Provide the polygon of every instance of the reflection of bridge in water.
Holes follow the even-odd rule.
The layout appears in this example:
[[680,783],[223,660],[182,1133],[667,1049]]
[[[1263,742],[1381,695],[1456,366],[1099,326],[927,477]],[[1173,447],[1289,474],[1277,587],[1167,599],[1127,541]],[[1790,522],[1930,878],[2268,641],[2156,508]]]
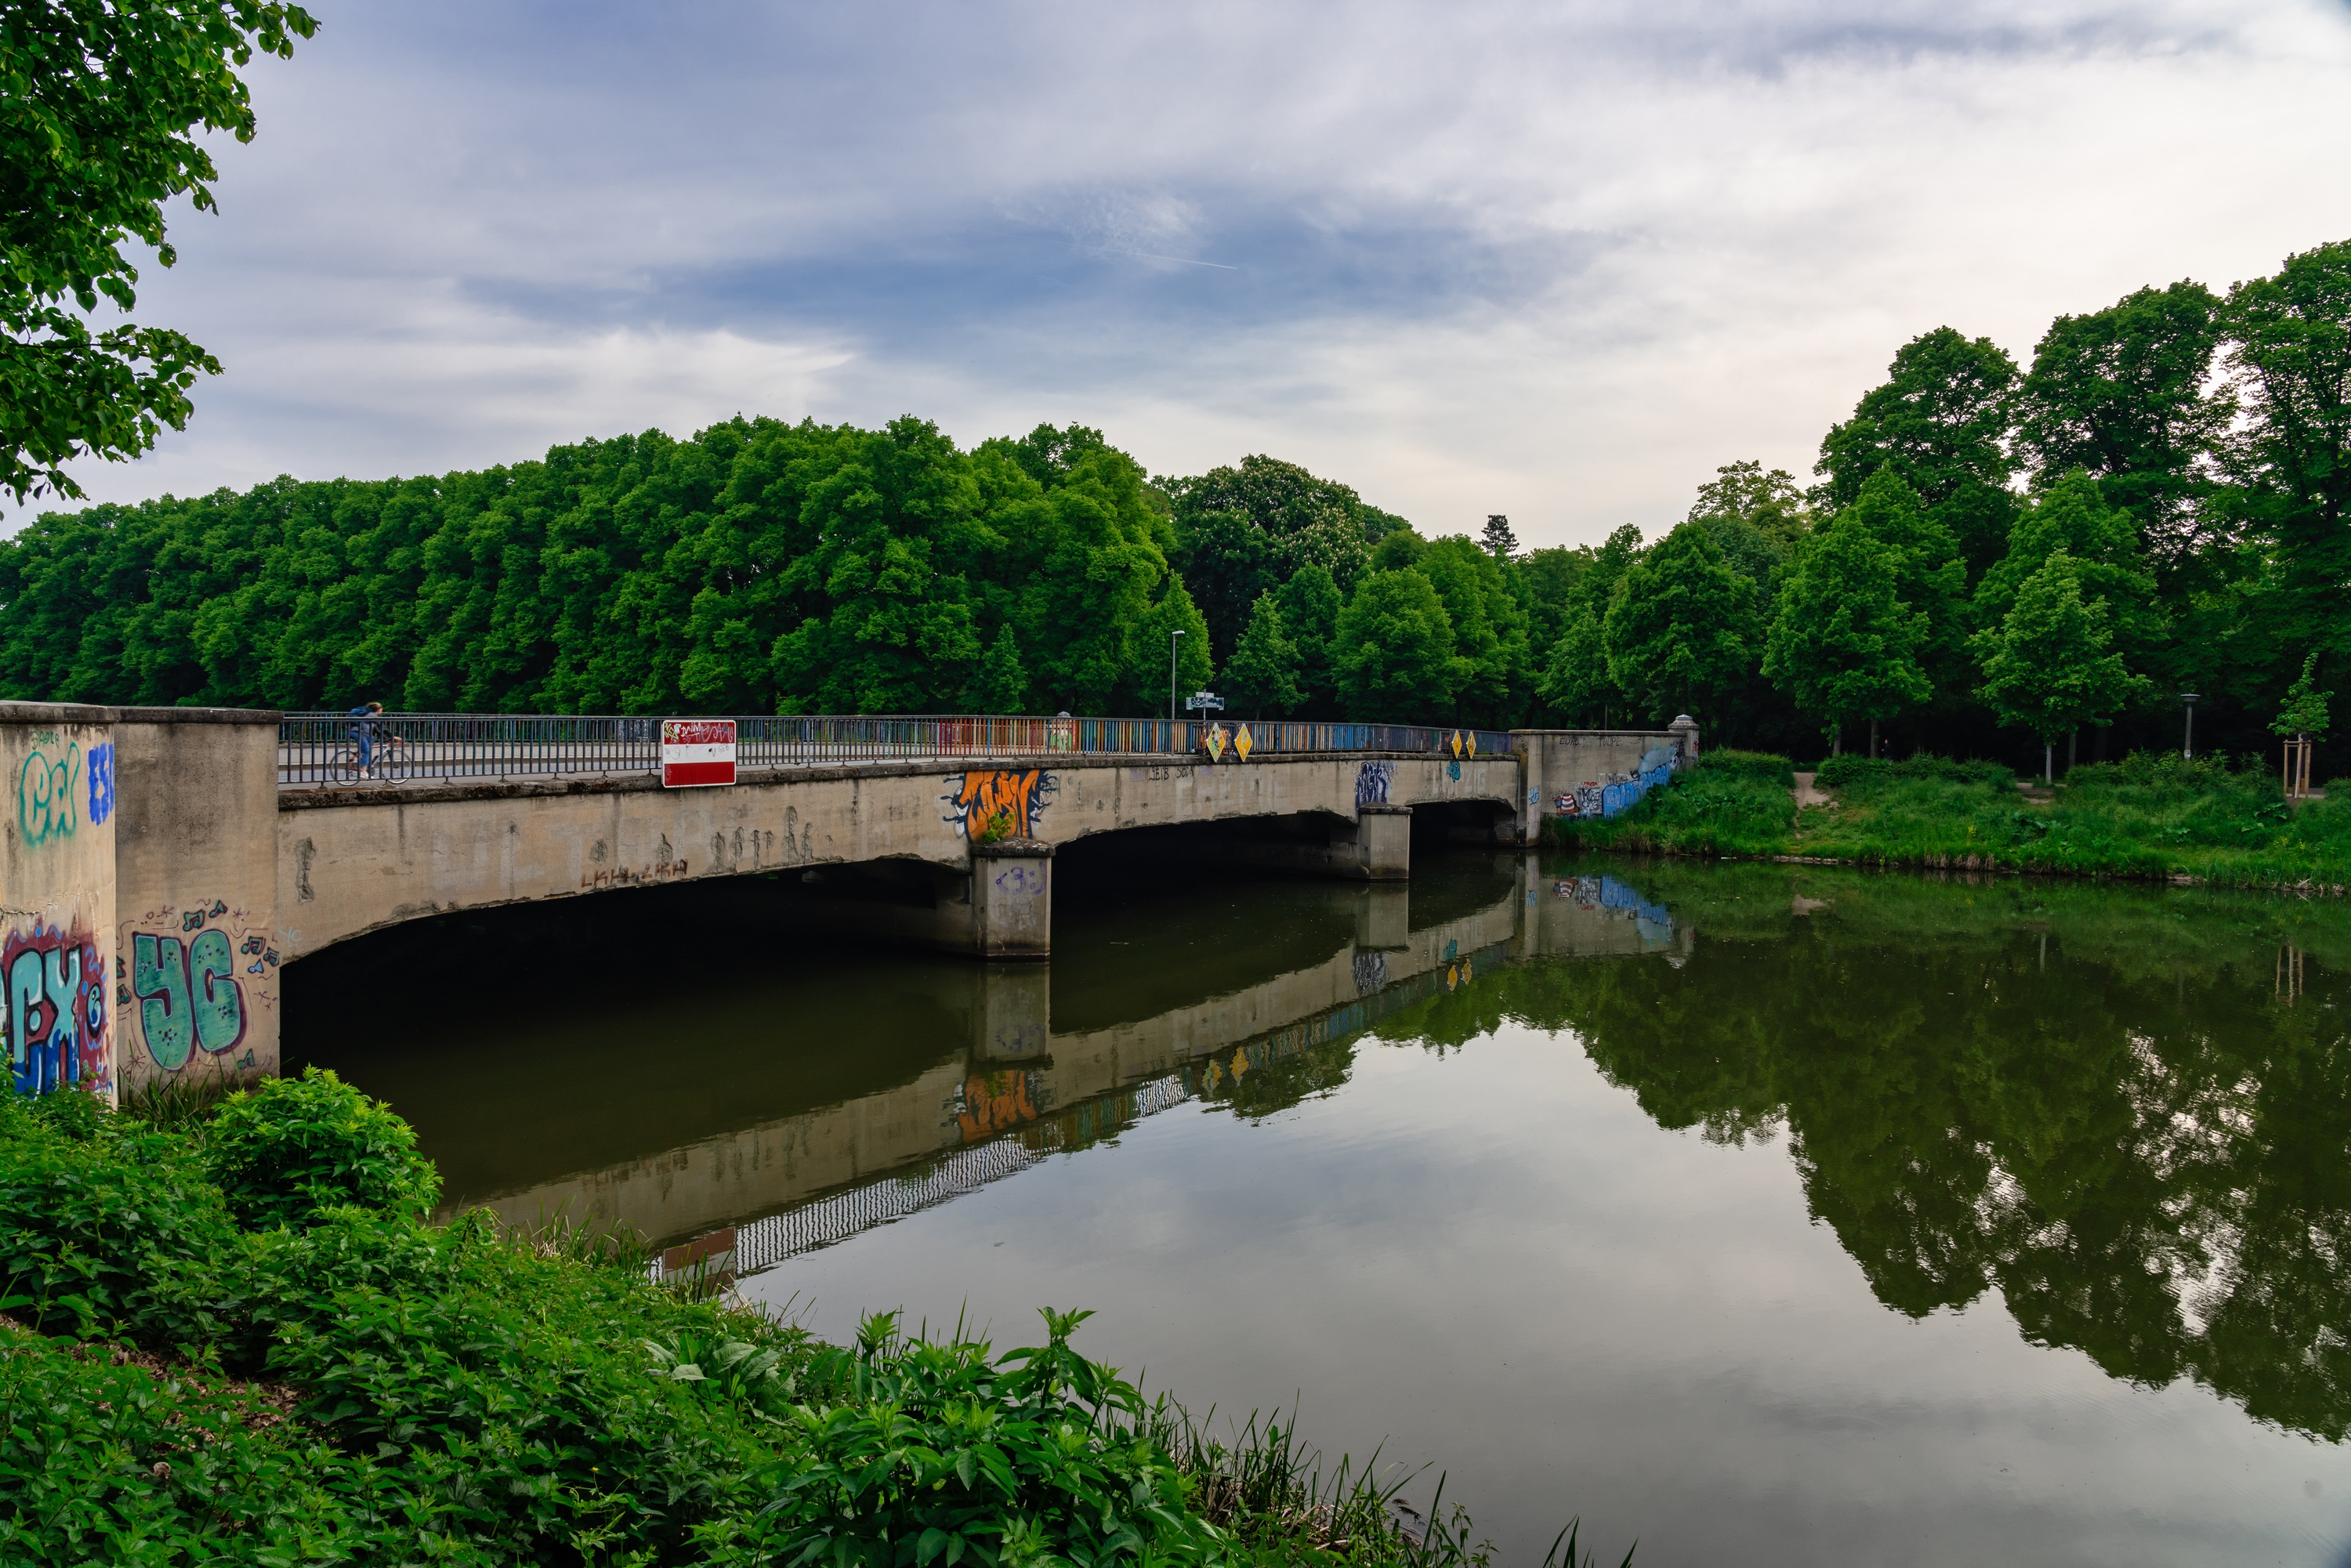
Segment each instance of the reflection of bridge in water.
[[1412,930],[1407,886],[1355,891],[1355,936],[1322,962],[1127,1022],[1087,1030],[1054,1030],[1050,1017],[1051,966],[993,966],[972,971],[968,1050],[887,1088],[652,1155],[492,1196],[465,1197],[523,1225],[554,1213],[629,1227],[670,1247],[666,1266],[747,1272],[923,1210],[1191,1101],[1230,1098],[1249,1077],[1324,1045],[1348,1040],[1395,1013],[1466,985],[1499,965],[1540,957],[1613,957],[1687,952],[1692,933],[1613,878],[1544,879],[1532,858],[1512,857],[1514,892],[1463,916]]

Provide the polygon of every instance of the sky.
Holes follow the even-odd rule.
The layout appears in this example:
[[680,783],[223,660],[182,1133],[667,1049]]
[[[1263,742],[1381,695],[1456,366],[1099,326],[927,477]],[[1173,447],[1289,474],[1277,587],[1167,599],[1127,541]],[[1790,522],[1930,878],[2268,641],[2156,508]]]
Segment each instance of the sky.
[[1430,534],[1472,530],[1500,511],[1528,546],[1593,542],[1621,524],[1668,528],[1719,465],[1753,457],[1809,482],[1819,443],[1911,337],[1946,323],[2027,359],[2051,319],[2186,277],[2221,288],[2351,232],[2351,5],[2343,0],[1901,0],[1721,4],[995,4],[745,5],[311,0],[318,37],[250,69],[259,135],[217,145],[219,214],[171,213],[178,266],[144,267],[136,319],[188,331],[226,367],[197,389],[194,419],[139,462],[77,466],[92,500],[130,501],[270,479],[417,475],[528,459],[557,443],[655,428],[682,435],[735,413],[872,424],[912,413],[967,444],[1047,422],[1094,425],[1156,475],[1188,475],[1261,451],[1340,480]]

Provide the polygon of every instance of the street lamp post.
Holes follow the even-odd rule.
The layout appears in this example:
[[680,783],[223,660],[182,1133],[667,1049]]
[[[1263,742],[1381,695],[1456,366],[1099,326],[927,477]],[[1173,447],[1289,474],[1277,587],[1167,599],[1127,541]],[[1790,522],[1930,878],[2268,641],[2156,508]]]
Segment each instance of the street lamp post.
[[2186,708],[2184,758],[2189,760],[2193,759],[2193,718],[2195,704],[2199,700],[2200,694],[2189,692],[2179,694]]
[[1176,721],[1178,693],[1177,688],[1176,667],[1177,639],[1185,634],[1183,629],[1175,629],[1171,633],[1170,674],[1170,705],[1171,745],[1173,740],[1174,727]]

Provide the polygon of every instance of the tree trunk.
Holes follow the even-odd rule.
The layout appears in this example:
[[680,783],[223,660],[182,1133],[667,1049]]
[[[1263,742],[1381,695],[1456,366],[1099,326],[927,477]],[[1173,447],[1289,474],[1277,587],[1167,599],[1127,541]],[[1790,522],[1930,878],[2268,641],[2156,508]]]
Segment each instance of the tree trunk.
[[1874,717],[1870,720],[1869,759],[1876,759],[1879,753],[1878,738],[1879,735],[1879,721]]
[[1832,757],[1842,756],[1842,725],[1833,725],[1832,747]]
[[2053,743],[2044,740],[2044,784],[2053,784]]
[[2068,768],[2069,773],[2078,762],[2078,750],[2079,732],[2077,728],[2069,734],[2068,757]]

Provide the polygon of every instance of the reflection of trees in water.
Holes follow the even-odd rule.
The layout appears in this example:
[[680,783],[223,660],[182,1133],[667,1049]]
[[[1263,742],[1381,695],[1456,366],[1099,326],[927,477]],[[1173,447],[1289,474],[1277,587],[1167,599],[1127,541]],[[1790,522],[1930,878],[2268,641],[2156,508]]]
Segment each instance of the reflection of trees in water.
[[1947,889],[1876,882],[1810,919],[1763,921],[1734,940],[1709,940],[1705,897],[1677,906],[1701,931],[1687,967],[1636,962],[1541,965],[1510,971],[1478,989],[1489,1008],[1581,1035],[1596,1063],[1663,1125],[1734,1142],[1787,1128],[1814,1216],[1832,1226],[1884,1303],[1913,1316],[1968,1304],[1996,1284],[2028,1340],[2082,1349],[2111,1375],[2155,1386],[2186,1375],[2278,1424],[2339,1440],[2351,1422],[2351,1043],[2344,1036],[2351,993],[2338,971],[2306,967],[2307,989],[2290,1009],[2273,997],[2273,949],[2240,924],[2220,924],[2201,948],[2175,927],[2158,962],[2134,964],[2127,949],[2085,959],[2087,934],[2072,946],[2012,921],[2020,895],[1959,898]]

